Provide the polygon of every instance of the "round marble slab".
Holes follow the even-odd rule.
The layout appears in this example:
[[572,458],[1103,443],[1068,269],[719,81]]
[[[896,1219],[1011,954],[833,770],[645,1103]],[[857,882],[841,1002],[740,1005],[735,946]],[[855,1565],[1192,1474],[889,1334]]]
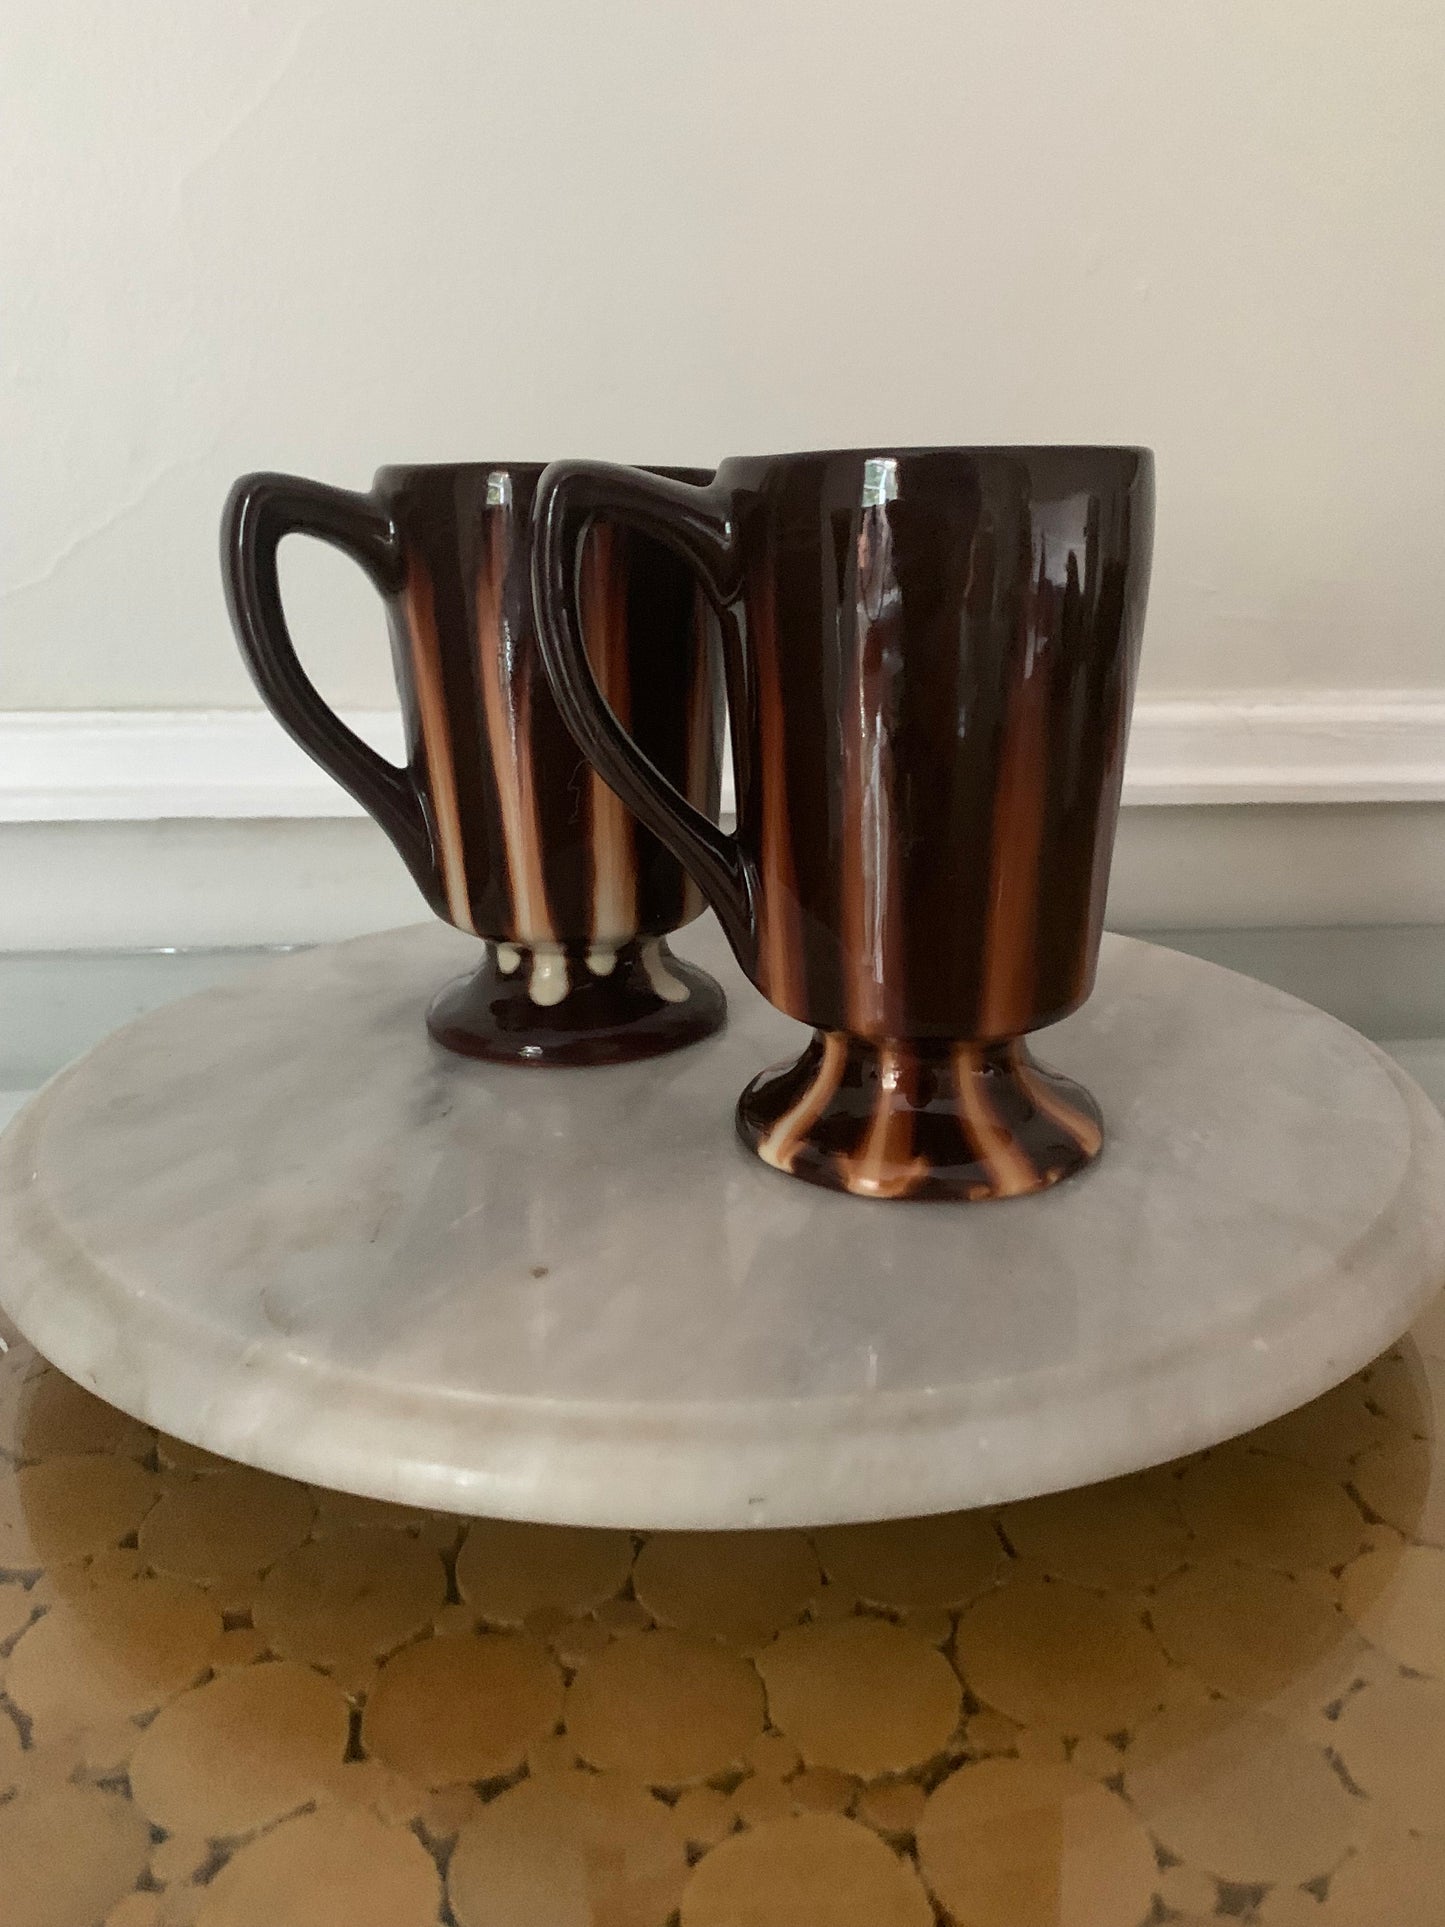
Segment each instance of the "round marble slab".
[[1106,938],[1097,991],[1085,1009],[1040,1039],[1040,1054],[1097,1094],[1110,1136],[1096,1167],[1041,1197],[983,1205],[873,1203],[825,1193],[767,1170],[733,1139],[734,1096],[760,1066],[797,1052],[801,1033],[743,983],[710,923],[679,944],[726,983],[732,1019],[720,1037],[646,1064],[570,1071],[464,1062],[429,1044],[421,1020],[429,996],[476,946],[435,924],[292,956],[135,1022],[50,1083],[0,1138],[0,1303],[41,1353],[110,1402],[193,1443],[293,1477],[406,1503],[546,1521],[643,1527],[814,1524],[990,1504],[1111,1476],[1218,1441],[1301,1404],[1365,1364],[1403,1331],[1445,1279],[1445,1121],[1412,1082],[1364,1039],[1299,1001],[1212,965],[1133,940]]

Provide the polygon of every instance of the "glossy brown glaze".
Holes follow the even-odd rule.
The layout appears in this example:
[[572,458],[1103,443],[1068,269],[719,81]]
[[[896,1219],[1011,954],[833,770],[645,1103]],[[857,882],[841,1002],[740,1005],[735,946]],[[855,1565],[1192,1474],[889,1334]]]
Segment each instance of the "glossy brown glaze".
[[760,1074],[738,1100],[737,1127],[742,1140],[776,1170],[831,1188],[879,1199],[1017,1197],[1047,1188],[1091,1162],[1103,1144],[1099,1108],[1084,1088],[1035,1062],[1022,1041],[995,1044],[870,1040],[842,1032],[819,1032],[799,1060]]
[[[541,464],[479,464],[382,469],[369,496],[279,475],[248,476],[234,487],[223,524],[223,564],[239,645],[265,700],[292,736],[379,820],[438,916],[502,948],[483,957],[470,988],[452,985],[438,998],[428,1023],[439,1042],[472,1055],[536,1062],[616,1061],[693,1040],[723,1021],[722,992],[703,973],[660,965],[656,941],[700,913],[703,899],[676,859],[587,765],[558,713],[541,666],[532,614],[529,519]],[[717,815],[723,708],[717,626],[688,568],[672,551],[637,531],[600,525],[582,537],[578,588],[591,665],[606,699],[655,763],[705,816]],[[311,533],[344,549],[364,566],[385,600],[409,752],[406,769],[396,769],[354,736],[323,703],[299,666],[286,627],[275,567],[278,543],[291,531]],[[673,471],[672,477],[702,484],[705,471]]]
[[721,988],[709,974],[673,954],[663,937],[635,940],[604,956],[591,946],[571,944],[533,949],[507,944],[493,946],[481,967],[440,990],[427,1012],[428,1029],[437,1041],[459,1053],[497,1061],[597,1064],[631,1061],[664,1052],[709,1035],[723,1023],[726,1006]]
[[[595,464],[557,464],[537,494],[536,584],[543,648],[563,712],[599,769],[689,866],[716,907],[745,970],[776,1006],[818,1028],[924,1060],[926,1046],[1007,1044],[1077,1008],[1093,986],[1148,581],[1153,511],[1152,457],[1137,448],[855,450],[727,462],[702,489]],[[599,698],[574,594],[578,533],[589,515],[670,541],[694,564],[723,620],[739,792],[735,836],[700,818]],[[940,1086],[922,1107],[893,1091],[889,1127],[902,1169],[931,1165]],[[835,1157],[821,1116],[816,1159],[796,1157],[790,1169],[872,1196]],[[891,1195],[980,1195],[972,1158],[957,1177],[930,1176]],[[1046,1151],[1041,1168],[1063,1176],[1089,1155],[1071,1152],[1057,1170]],[[745,1109],[739,1125],[751,1143],[767,1125]],[[985,1178],[987,1196],[1022,1188]],[[972,1141],[960,1109],[953,1140]]]

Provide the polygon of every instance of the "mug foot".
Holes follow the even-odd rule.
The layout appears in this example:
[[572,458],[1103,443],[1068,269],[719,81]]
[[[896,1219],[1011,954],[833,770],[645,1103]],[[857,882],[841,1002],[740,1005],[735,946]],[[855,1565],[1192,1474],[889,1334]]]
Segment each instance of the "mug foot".
[[427,1027],[434,1041],[459,1054],[501,1062],[571,1065],[620,1063],[663,1053],[702,1039],[722,1027],[727,1012],[723,991],[710,975],[673,954],[663,938],[642,938],[616,948],[571,943],[531,947],[489,942],[480,968],[442,988],[427,1011]]
[[1023,1196],[1048,1188],[1086,1167],[1100,1152],[1104,1136],[1099,1108],[1084,1087],[1034,1062],[1022,1040],[993,1044],[918,1040],[874,1041],[820,1030],[796,1063],[768,1070],[756,1077],[739,1098],[736,1119],[739,1136],[763,1161],[788,1174],[823,1187],[869,1198],[982,1200]]

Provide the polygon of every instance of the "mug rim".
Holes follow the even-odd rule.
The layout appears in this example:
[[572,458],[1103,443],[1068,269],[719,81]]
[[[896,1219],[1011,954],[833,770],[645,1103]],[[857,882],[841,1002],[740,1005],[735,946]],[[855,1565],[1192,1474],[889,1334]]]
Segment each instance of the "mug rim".
[[1091,456],[1122,456],[1154,460],[1154,448],[1140,444],[1001,444],[875,444],[778,451],[756,455],[726,456],[718,469],[742,463],[759,462],[773,463],[827,459],[884,459],[901,460],[925,456],[1000,457],[1024,458],[1038,455]]
[[[554,466],[556,458],[517,461],[476,459],[456,461],[407,462],[383,464],[374,471],[372,487],[382,486],[383,481],[446,475],[456,476],[483,475],[500,472],[520,477],[526,476],[536,483],[550,466]],[[657,465],[632,463],[625,466],[640,468],[649,473],[705,486],[714,478],[717,469],[699,465]]]

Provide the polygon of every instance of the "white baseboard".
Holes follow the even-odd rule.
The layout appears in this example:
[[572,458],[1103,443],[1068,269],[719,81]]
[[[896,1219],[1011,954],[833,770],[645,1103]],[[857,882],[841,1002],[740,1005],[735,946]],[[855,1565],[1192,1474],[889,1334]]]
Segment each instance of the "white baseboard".
[[1136,706],[1126,769],[1125,803],[1139,805],[1414,803],[1445,801],[1445,690],[1375,692],[1348,690],[1290,694],[1239,693],[1199,699],[1163,698],[1142,701]]
[[[0,714],[0,951],[295,943],[324,940],[421,917],[425,908],[384,836],[262,711]],[[1108,911],[1115,928],[1186,928],[1445,925],[1445,691],[1381,695],[1352,691],[1290,698],[1230,695],[1208,700],[1150,699],[1136,709]],[[397,753],[397,717],[374,713],[350,719],[381,750]]]
[[[358,816],[361,808],[291,741],[266,711],[256,710],[166,710],[0,713],[0,822],[150,822],[183,820],[307,819]],[[391,711],[347,714],[350,726],[394,761],[401,755],[401,718]]]
[[[1226,693],[1205,699],[1149,698],[1136,705],[1125,782],[1126,806],[1445,802],[1445,689],[1412,692],[1335,691],[1293,695]],[[261,710],[238,711],[0,712],[0,823],[336,818],[358,814],[357,807]],[[395,713],[354,713],[345,720],[386,754],[399,754],[401,728]]]

